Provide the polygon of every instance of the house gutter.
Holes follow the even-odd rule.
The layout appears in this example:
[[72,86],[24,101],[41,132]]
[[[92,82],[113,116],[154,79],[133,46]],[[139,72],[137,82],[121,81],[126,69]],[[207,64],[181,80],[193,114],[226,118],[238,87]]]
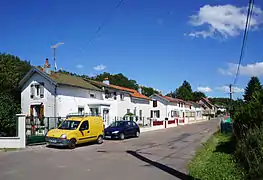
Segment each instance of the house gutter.
[[54,117],[58,116],[57,115],[56,112],[57,114],[57,108],[56,110],[57,106],[57,100],[56,102],[57,94],[57,85],[55,85],[54,96]]

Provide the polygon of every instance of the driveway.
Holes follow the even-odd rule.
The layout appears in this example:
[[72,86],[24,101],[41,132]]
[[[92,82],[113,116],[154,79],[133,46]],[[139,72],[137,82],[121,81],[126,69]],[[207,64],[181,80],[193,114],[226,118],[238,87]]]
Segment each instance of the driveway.
[[212,134],[216,131],[217,125],[219,121],[215,119],[210,121],[161,130],[144,133],[138,138],[129,139],[122,141],[115,140],[113,141],[108,140],[101,145],[92,145],[80,146],[73,150],[51,148],[43,146],[34,147],[15,152],[0,152],[0,180],[36,180],[59,179],[67,180],[78,179],[101,180],[105,179],[110,180],[137,180],[148,179],[152,180],[191,179],[187,174],[186,167],[189,161],[195,153],[195,149]]

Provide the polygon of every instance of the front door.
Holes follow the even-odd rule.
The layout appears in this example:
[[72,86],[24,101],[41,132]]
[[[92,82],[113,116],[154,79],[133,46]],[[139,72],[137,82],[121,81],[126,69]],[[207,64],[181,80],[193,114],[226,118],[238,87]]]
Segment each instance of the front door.
[[107,126],[109,125],[109,109],[103,109],[103,115],[104,125]]
[[91,137],[91,134],[89,128],[89,122],[87,121],[83,121],[79,129],[78,136],[78,143],[84,143],[89,141]]

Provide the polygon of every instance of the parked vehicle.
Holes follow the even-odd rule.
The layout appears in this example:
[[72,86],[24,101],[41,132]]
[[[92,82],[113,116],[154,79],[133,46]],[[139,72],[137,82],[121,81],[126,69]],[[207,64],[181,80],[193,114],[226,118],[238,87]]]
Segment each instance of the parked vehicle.
[[46,138],[46,142],[50,145],[59,146],[67,146],[72,149],[75,148],[76,144],[80,144],[85,143],[92,141],[97,141],[98,145],[99,144],[103,143],[103,139],[104,125],[103,120],[101,117],[97,116],[90,116],[80,115],[82,116],[77,115],[68,117],[60,124],[58,128],[50,130],[47,134],[45,138]]
[[126,138],[127,137],[139,137],[140,135],[140,129],[138,125],[133,121],[115,121],[108,127],[104,130],[104,138],[107,139],[120,139],[122,140]]

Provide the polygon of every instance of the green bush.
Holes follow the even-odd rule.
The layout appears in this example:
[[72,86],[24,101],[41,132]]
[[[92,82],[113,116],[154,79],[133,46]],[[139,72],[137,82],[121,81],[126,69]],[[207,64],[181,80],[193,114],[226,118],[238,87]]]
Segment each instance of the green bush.
[[246,171],[247,176],[247,179],[262,179],[263,177],[263,128],[259,128],[261,129],[252,129],[248,131],[245,138],[238,141],[235,154],[237,158],[237,159]]
[[246,179],[258,179],[263,178],[263,91],[261,91],[254,93],[252,99],[244,104],[238,107],[239,109],[234,113],[233,117],[234,123],[233,122],[234,133],[237,143],[235,155],[240,164],[243,166],[246,172]]
[[15,136],[16,134],[16,113],[19,113],[19,109],[14,102],[14,101],[9,95],[2,93],[0,93],[0,132],[4,132],[5,133],[9,136]]

